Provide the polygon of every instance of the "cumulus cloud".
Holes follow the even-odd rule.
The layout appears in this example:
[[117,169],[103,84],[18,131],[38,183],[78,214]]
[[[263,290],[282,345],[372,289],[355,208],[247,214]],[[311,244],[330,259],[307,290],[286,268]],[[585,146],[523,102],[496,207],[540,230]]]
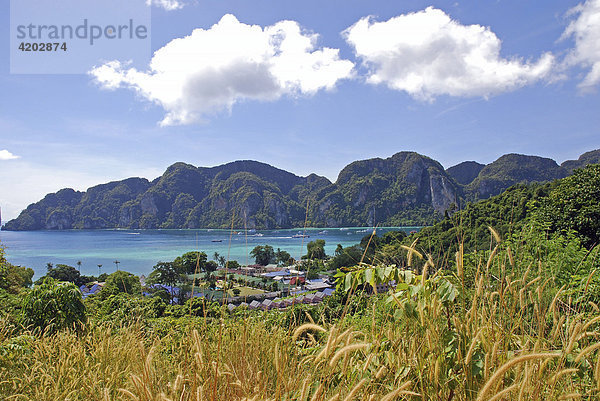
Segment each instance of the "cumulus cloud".
[[20,156],[17,156],[5,149],[6,150],[0,150],[0,160],[11,160],[20,158]]
[[133,89],[144,98],[162,106],[167,113],[161,125],[189,124],[200,121],[207,115],[224,110],[230,110],[233,105],[244,100],[272,101],[284,96],[312,95],[321,90],[333,89],[338,81],[352,76],[354,65],[352,61],[340,59],[338,49],[316,47],[317,35],[306,32],[294,21],[281,21],[271,26],[248,25],[238,21],[235,16],[227,14],[210,29],[195,29],[191,35],[171,41],[154,54],[147,71],[139,71],[116,60],[92,69],[91,74],[101,86],[108,89],[125,88]]
[[563,39],[572,37],[575,42],[575,47],[570,51],[565,60],[565,64],[569,67],[579,65],[589,70],[582,82],[579,83],[579,88],[586,91],[591,89],[600,83],[600,0],[589,0],[584,3],[580,4],[569,11],[568,16],[574,18],[567,27],[562,36]]
[[168,11],[171,11],[180,9],[184,7],[184,3],[180,1],[176,0],[146,0],[146,4],[148,5],[152,5],[163,8]]
[[489,28],[478,25],[463,25],[452,19],[442,10],[429,7],[424,10],[395,17],[383,22],[376,22],[370,17],[363,18],[344,31],[344,36],[368,69],[367,81],[374,84],[385,84],[392,89],[405,91],[415,98],[431,100],[440,95],[471,97],[477,96],[486,97],[512,90],[535,82],[547,76],[554,65],[554,57],[549,53],[543,55],[536,61],[526,61],[516,58],[507,59],[500,56],[501,41]]

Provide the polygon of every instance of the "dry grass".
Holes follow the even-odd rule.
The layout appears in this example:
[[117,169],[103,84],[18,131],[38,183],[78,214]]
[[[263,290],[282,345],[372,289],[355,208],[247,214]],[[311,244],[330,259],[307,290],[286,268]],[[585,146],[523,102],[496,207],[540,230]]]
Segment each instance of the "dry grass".
[[[375,307],[361,320],[350,316],[330,326],[312,323],[297,328],[281,327],[268,322],[261,314],[205,324],[201,318],[173,328],[166,337],[136,325],[124,327],[95,326],[82,335],[64,332],[51,336],[24,338],[24,344],[0,358],[0,397],[9,400],[179,400],[183,401],[220,400],[432,400],[529,400],[596,399],[600,396],[599,317],[582,312],[541,276],[541,265],[514,276],[506,273],[515,262],[513,253],[504,260],[495,253],[482,262],[471,279],[464,278],[462,255],[457,255],[457,272],[455,282],[460,283],[463,297],[453,305],[443,302],[436,292],[418,302],[412,316],[375,315]],[[0,329],[2,344],[12,341],[5,330]]]

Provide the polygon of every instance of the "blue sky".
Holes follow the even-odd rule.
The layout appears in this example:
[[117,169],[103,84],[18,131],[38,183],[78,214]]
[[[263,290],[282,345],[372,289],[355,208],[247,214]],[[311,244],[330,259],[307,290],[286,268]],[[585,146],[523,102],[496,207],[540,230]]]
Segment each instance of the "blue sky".
[[[161,0],[152,7],[152,52],[158,51],[152,61],[163,70],[152,72],[148,66],[133,59],[135,70],[125,64],[95,65],[104,69],[78,75],[10,75],[7,55],[0,65],[0,203],[5,221],[46,194],[68,186],[82,191],[91,185],[132,176],[157,177],[173,162],[182,161],[201,166],[212,166],[239,159],[256,159],[304,176],[313,172],[335,180],[340,169],[354,160],[388,156],[403,150],[417,151],[441,162],[446,168],[467,159],[488,163],[509,152],[546,156],[561,162],[600,147],[600,46],[600,1],[393,1],[181,0]],[[2,0],[0,14],[1,53],[9,55],[9,1]],[[183,63],[172,40],[180,38],[183,48],[197,51],[195,62]],[[263,49],[265,41],[284,35],[289,45]]]

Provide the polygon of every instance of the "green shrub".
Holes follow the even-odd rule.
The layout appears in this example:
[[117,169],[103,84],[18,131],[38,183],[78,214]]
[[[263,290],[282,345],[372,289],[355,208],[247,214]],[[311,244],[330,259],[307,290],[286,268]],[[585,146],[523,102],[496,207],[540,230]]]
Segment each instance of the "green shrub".
[[100,293],[101,297],[105,299],[112,295],[115,295],[121,293],[125,293],[131,295],[141,295],[141,285],[138,277],[126,271],[116,271],[107,277],[104,287]]
[[47,331],[54,332],[66,328],[72,328],[78,330],[83,329],[86,322],[86,310],[82,300],[82,294],[78,288],[72,283],[68,282],[59,282],[48,277],[44,282],[36,286],[24,296],[21,312],[21,322],[24,326]]
[[100,321],[104,321],[122,323],[129,323],[141,320],[143,321],[156,318],[163,316],[167,303],[159,297],[150,297],[134,296],[123,293],[119,293],[110,295],[104,299],[93,297],[89,297],[85,302],[89,306],[90,314]]

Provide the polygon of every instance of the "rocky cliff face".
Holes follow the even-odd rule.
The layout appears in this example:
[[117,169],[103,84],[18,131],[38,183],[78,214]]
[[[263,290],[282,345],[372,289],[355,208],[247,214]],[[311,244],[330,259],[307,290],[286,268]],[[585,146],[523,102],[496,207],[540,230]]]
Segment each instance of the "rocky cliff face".
[[451,182],[447,177],[439,176],[430,176],[430,184],[431,202],[434,209],[438,212],[442,213],[447,210],[448,210],[452,203],[458,203],[458,191],[455,183]]
[[311,221],[328,225],[359,226],[379,224],[420,224],[430,221],[443,213],[460,195],[460,189],[439,163],[431,159],[413,152],[400,152],[387,159],[371,159],[352,163],[342,170],[334,186],[327,189],[325,194],[319,194],[317,203],[311,214]]

